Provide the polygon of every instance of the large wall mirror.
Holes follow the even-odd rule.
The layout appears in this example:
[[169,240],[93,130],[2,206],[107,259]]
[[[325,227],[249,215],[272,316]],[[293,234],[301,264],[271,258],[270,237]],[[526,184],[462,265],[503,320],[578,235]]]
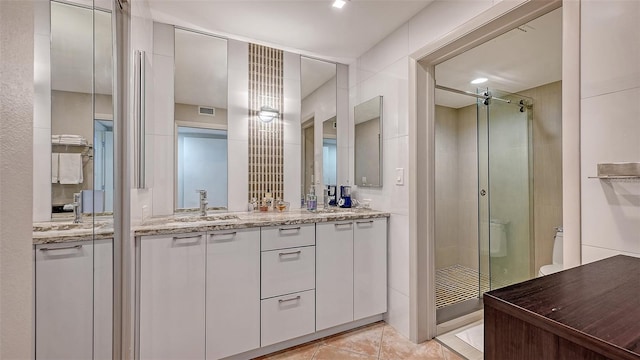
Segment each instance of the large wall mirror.
[[302,173],[301,192],[303,196],[309,192],[312,184],[317,186],[316,192],[319,197],[322,193],[320,188],[337,185],[337,124],[336,107],[337,97],[336,64],[305,57],[301,57],[301,97],[302,101],[301,112],[301,145]]
[[51,2],[51,46],[50,51],[51,85],[51,209],[53,217],[70,217],[73,210],[74,194],[81,194],[81,213],[107,214],[113,212],[113,143],[112,60],[112,21],[110,12],[67,3]]
[[228,164],[227,139],[227,40],[199,33],[175,28],[175,84],[174,90],[175,102],[176,170],[175,209],[199,208],[199,190],[207,190],[209,209],[227,209],[227,176]]
[[382,180],[382,127],[383,101],[382,96],[377,96],[354,107],[355,131],[355,185],[362,187],[380,187],[383,185]]

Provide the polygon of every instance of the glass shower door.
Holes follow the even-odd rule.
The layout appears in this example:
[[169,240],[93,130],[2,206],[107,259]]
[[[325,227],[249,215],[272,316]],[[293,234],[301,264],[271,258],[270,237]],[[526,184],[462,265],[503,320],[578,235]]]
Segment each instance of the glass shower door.
[[479,209],[480,287],[482,292],[530,279],[533,272],[532,180],[531,118],[532,120],[531,99],[490,89],[491,100],[478,102],[478,162],[479,190],[478,197]]

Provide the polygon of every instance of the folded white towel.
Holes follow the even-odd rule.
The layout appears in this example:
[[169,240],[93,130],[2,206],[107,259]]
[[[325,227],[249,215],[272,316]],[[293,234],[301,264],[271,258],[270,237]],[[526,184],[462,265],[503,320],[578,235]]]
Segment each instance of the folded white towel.
[[58,183],[59,177],[58,178],[59,162],[59,153],[52,153],[51,156],[51,182],[54,183]]
[[59,153],[59,171],[58,176],[60,184],[79,184],[83,183],[83,174],[82,157],[80,153]]
[[80,135],[74,135],[64,134],[62,135],[53,135],[51,136],[52,142],[53,144],[68,145],[87,145],[88,143],[86,139]]
[[61,139],[59,142],[59,144],[64,145],[87,145],[87,144],[86,140],[73,140]]

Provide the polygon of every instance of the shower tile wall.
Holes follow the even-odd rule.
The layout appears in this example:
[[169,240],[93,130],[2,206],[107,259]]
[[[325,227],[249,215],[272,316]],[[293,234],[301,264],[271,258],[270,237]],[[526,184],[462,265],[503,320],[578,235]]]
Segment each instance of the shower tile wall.
[[[468,106],[457,110],[458,114],[458,185],[458,211],[457,226],[459,230],[459,248],[460,264],[473,269],[478,269],[478,200],[477,196],[478,176],[477,147],[477,126],[476,121],[477,113],[476,106]],[[484,274],[487,269],[481,269]]]
[[439,269],[457,264],[460,260],[459,256],[460,250],[459,246],[458,207],[458,148],[458,131],[457,110],[452,108],[436,106],[436,175],[436,213],[435,218],[436,224],[436,268]]
[[436,184],[436,268],[439,269],[457,264],[473,269],[478,269],[477,202],[477,173],[476,114],[475,105],[459,109],[455,109],[436,105]]
[[535,102],[533,114],[533,135],[534,201],[535,263],[534,272],[538,272],[541,266],[551,263],[553,246],[554,227],[562,225],[562,125],[561,121],[562,101],[562,82],[558,81],[520,92],[521,95],[533,98]]

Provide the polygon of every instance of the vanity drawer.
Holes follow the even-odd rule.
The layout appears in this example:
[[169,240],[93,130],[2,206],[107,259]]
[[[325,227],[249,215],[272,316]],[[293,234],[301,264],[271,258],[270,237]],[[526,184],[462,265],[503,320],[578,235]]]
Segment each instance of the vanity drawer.
[[261,346],[263,347],[315,332],[315,290],[306,291],[264,300],[261,301]]
[[261,252],[261,299],[313,289],[315,288],[315,246],[304,247]]
[[272,227],[265,227],[261,228],[261,250],[264,251],[296,247],[315,245],[315,224],[300,224],[296,225],[287,225]]

